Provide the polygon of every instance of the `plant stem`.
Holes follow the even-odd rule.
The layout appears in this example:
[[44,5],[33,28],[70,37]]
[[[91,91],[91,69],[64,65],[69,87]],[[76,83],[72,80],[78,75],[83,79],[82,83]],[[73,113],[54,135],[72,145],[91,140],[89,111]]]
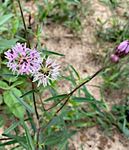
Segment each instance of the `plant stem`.
[[21,15],[24,27],[25,33],[26,38],[28,46],[30,47],[30,44],[28,36],[27,29],[24,17],[23,12],[21,5],[20,0],[17,0],[19,5]]
[[[39,117],[37,109],[35,96],[34,91],[33,93],[33,99],[35,111],[37,119],[38,121],[39,119]],[[34,90],[34,83],[32,81],[32,90]]]
[[73,94],[74,93],[81,87],[87,83],[95,77],[102,71],[106,68],[102,68],[100,69],[90,77],[88,77],[90,78],[84,81],[84,82],[79,85],[69,93],[67,98],[63,105],[55,112],[57,113],[61,111],[59,110],[63,110],[61,109],[66,105],[69,100],[69,99]]
[[[24,17],[23,12],[20,1],[21,0],[17,0],[19,5],[20,10],[22,19],[24,26],[25,33],[26,35],[26,39],[28,43],[29,48],[30,48],[30,44],[27,32],[27,29]],[[33,98],[35,111],[37,119],[38,121],[39,119],[39,117],[36,105],[35,95],[33,91]],[[34,85],[31,79],[32,85],[32,90],[34,90]]]
[[[38,110],[37,109],[35,95],[33,91],[33,95],[31,96],[33,96],[33,100],[35,111],[35,112],[37,119],[38,123],[37,132],[37,137],[36,146],[36,150],[38,150],[39,146],[38,144],[39,140],[40,125],[39,118]],[[31,48],[30,45],[29,37],[28,36],[27,29],[24,17],[23,12],[21,5],[20,0],[17,0],[19,5],[20,10],[23,23],[25,32],[25,39],[26,37],[28,47]],[[31,78],[32,90],[34,90],[34,82],[33,84],[32,80]]]

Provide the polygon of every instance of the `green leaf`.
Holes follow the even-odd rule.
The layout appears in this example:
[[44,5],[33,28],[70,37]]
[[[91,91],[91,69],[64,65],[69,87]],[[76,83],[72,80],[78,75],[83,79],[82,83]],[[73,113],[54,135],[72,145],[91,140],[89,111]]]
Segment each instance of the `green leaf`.
[[78,122],[75,122],[71,125],[78,127],[92,127],[96,125],[96,123],[92,122],[88,122],[84,121],[86,122],[80,121],[76,121]]
[[1,134],[4,136],[11,138],[11,139],[16,141],[16,143],[18,143],[26,149],[28,150],[27,144],[26,143],[25,136],[22,137],[17,135],[7,134]]
[[0,89],[7,90],[10,88],[6,82],[2,81],[0,81]]
[[36,90],[32,90],[28,91],[21,96],[20,98],[27,96],[30,94],[33,94],[31,93],[36,92]]
[[85,96],[86,97],[92,97],[92,96],[89,92],[86,86],[85,85],[80,89],[84,92]]
[[92,102],[97,101],[92,97],[72,97],[72,101],[73,100],[76,102]]
[[[25,109],[31,113],[35,113],[34,112],[33,108],[29,105],[21,98],[22,94],[18,95],[20,96],[16,95],[16,93],[12,91],[12,93],[17,100]],[[15,89],[15,88],[14,87],[14,89]]]
[[58,148],[61,150],[61,147],[65,145],[67,140],[76,133],[74,132],[69,133],[65,130],[63,131],[52,132],[54,133],[50,135],[46,137],[45,136],[44,143],[46,145],[52,145],[50,146],[54,145],[58,145]]
[[31,135],[29,130],[24,121],[23,120],[22,124],[25,130],[27,143],[29,149],[27,150],[35,150],[34,143],[33,143]]
[[11,88],[13,88],[19,85],[23,84],[23,81],[17,81],[11,85]]
[[10,19],[13,15],[14,14],[8,14],[6,15],[0,16],[0,27],[2,25]]
[[1,93],[0,98],[0,106],[3,102],[3,97]]
[[9,68],[2,68],[0,71],[0,77],[4,78],[2,79],[4,80],[10,82],[8,83],[14,82],[18,79],[16,74],[15,76],[10,70],[7,69]]
[[72,65],[70,65],[70,67],[77,77],[79,80],[80,78],[80,77],[78,73]]
[[5,50],[11,48],[12,48],[13,44],[14,46],[18,40],[19,39],[13,39],[9,40],[5,39],[0,39],[0,53],[1,53]]
[[124,118],[124,123],[122,124],[123,123],[118,123],[118,125],[120,129],[125,135],[125,136],[129,137],[129,129],[125,126],[126,122],[125,124],[126,120]]
[[2,127],[4,125],[5,121],[3,116],[0,116],[0,127]]
[[68,0],[66,1],[72,4],[80,4],[80,1],[78,0]]
[[0,147],[1,147],[14,144],[18,142],[14,140],[12,140],[7,142],[1,143],[0,142]]
[[58,100],[66,98],[68,95],[66,94],[61,94],[63,95],[59,95],[51,97],[45,100],[45,102],[56,100]]
[[61,56],[66,56],[63,54],[52,51],[49,51],[45,49],[43,49],[42,52],[47,55],[52,55],[50,54]]
[[5,129],[3,134],[7,134],[13,130],[19,125],[21,124],[21,121],[17,121],[19,122],[14,122],[9,128]]
[[4,100],[5,104],[9,107],[10,111],[17,117],[20,118],[24,118],[25,110],[23,106],[22,106],[14,95],[13,93],[15,93],[16,96],[19,97],[22,95],[21,91],[15,88],[10,89],[9,91],[5,91],[3,94],[4,96]]

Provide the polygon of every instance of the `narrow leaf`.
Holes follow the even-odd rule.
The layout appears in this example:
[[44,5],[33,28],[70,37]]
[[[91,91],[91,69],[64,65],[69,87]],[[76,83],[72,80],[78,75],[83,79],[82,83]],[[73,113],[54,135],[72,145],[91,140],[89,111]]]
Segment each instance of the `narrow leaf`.
[[2,25],[10,19],[13,15],[14,14],[8,14],[6,15],[0,16],[0,27]]
[[63,95],[59,95],[51,97],[45,100],[45,102],[56,100],[58,100],[63,99],[69,95],[66,94],[61,94]]

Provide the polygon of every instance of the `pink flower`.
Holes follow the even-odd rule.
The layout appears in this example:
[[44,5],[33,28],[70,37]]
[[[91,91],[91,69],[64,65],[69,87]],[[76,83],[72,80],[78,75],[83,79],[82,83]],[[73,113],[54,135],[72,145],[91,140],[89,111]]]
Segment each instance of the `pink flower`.
[[57,80],[57,79],[59,76],[60,66],[53,60],[49,58],[45,59],[44,59],[39,70],[38,71],[34,73],[33,78],[34,76],[33,82],[38,81],[38,85],[39,87],[42,83],[44,87],[48,85],[50,85],[50,81],[52,81]]
[[126,40],[122,42],[116,47],[115,51],[116,55],[123,56],[121,55],[125,55],[129,53],[129,40]]
[[8,59],[7,66],[10,69],[15,73],[23,75],[21,74],[29,74],[33,73],[38,70],[39,70],[42,60],[41,61],[40,53],[35,49],[32,50],[26,47],[26,44],[23,44],[17,43],[14,47],[6,52],[5,53],[5,57]]
[[115,48],[115,50],[114,54],[111,55],[111,60],[114,62],[118,62],[120,58],[124,57],[125,56],[129,53],[129,40],[126,40],[122,42]]

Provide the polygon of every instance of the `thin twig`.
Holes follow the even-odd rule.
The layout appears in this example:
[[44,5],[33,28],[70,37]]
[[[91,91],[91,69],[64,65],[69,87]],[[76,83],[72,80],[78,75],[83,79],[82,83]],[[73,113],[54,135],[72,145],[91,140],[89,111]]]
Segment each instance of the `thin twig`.
[[44,110],[47,111],[55,107],[68,97],[68,94],[67,97],[65,97],[62,99],[60,101],[49,108]]
[[9,140],[13,139],[11,138],[0,138],[0,141]]
[[[35,111],[38,123],[37,131],[37,135],[36,146],[36,150],[38,150],[39,146],[38,141],[39,143],[40,130],[41,130],[40,125],[40,123],[38,111],[37,109],[35,95],[33,91],[33,99]],[[32,81],[32,90],[34,90],[34,83]]]
[[105,69],[103,68],[102,68],[99,70],[94,74],[90,77],[88,77],[90,78],[84,81],[84,82],[79,85],[68,94],[68,97],[64,103],[56,112],[56,113],[60,112],[61,109],[66,105],[69,100],[69,99],[73,94],[74,93],[81,87],[87,83],[91,80],[103,70]]
[[23,12],[21,5],[20,0],[17,0],[19,5],[21,15],[24,27],[25,31],[25,34],[28,46],[30,47],[30,44],[28,36],[27,28],[24,17]]

